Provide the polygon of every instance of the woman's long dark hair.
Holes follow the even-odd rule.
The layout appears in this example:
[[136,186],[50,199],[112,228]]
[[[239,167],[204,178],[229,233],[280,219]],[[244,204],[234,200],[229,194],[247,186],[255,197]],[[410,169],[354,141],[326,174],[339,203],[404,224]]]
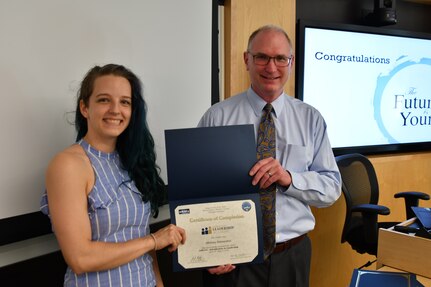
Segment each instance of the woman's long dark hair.
[[154,140],[149,130],[146,118],[147,112],[147,106],[143,98],[141,81],[133,72],[121,65],[112,64],[108,64],[104,66],[96,66],[89,70],[82,82],[78,95],[75,118],[75,127],[77,131],[77,141],[84,137],[88,131],[87,120],[80,112],[79,105],[81,100],[88,107],[90,97],[93,91],[95,80],[99,77],[107,75],[119,76],[128,80],[131,86],[132,94],[132,109],[131,118],[128,126],[122,134],[117,138],[116,149],[118,151],[123,168],[128,171],[130,177],[135,183],[145,202],[150,201],[152,214],[155,218],[158,214],[158,207],[165,201],[165,185],[160,176],[160,169],[156,163],[156,156],[154,148]]

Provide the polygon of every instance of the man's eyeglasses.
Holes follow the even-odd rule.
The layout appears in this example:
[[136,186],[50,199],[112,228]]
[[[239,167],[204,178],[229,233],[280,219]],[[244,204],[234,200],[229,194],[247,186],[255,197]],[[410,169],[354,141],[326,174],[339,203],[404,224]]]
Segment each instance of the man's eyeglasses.
[[252,54],[252,53],[248,51],[247,53],[249,53],[253,58],[253,60],[254,64],[262,66],[267,66],[265,65],[269,64],[270,60],[274,60],[275,65],[279,67],[284,67],[289,66],[292,60],[293,56],[289,56],[289,57],[283,55],[279,55],[272,57],[262,53]]

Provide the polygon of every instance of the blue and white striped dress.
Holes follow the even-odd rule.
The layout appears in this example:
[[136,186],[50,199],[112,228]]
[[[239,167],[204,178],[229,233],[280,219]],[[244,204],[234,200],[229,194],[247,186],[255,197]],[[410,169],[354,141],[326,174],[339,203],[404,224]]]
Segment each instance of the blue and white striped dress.
[[[144,203],[134,183],[129,178],[127,171],[122,170],[118,152],[106,153],[97,150],[83,140],[78,142],[84,149],[91,162],[95,175],[95,184],[88,197],[88,213],[91,225],[93,241],[112,242],[123,242],[148,235],[149,231],[150,203]],[[148,253],[130,262],[111,270],[85,273],[78,276],[68,267],[65,275],[64,286],[134,286],[149,286],[154,287],[156,283],[152,265],[152,258]],[[48,199],[45,191],[41,201],[41,211],[49,216]]]

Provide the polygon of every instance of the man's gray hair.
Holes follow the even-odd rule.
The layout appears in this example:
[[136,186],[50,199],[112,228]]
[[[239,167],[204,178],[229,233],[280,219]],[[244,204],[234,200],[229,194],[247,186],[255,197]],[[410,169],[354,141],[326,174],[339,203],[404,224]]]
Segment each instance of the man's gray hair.
[[292,51],[292,44],[290,39],[288,35],[285,31],[285,30],[278,26],[270,24],[271,25],[266,25],[259,28],[252,33],[249,38],[247,47],[247,51],[250,51],[254,38],[261,32],[270,31],[274,31],[283,34],[286,38],[291,49],[291,53]]

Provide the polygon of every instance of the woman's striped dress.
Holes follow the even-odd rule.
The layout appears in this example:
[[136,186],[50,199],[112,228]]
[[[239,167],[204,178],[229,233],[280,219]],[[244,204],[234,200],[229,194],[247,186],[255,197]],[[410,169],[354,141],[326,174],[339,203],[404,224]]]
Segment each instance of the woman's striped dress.
[[[83,140],[77,142],[83,147],[91,162],[95,175],[95,184],[88,197],[88,210],[92,231],[92,240],[106,242],[123,242],[148,235],[149,231],[150,204],[142,201],[141,196],[134,183],[130,179],[126,170],[122,170],[118,152],[106,153],[97,150]],[[89,286],[93,287],[100,286],[155,286],[155,277],[152,266],[152,258],[148,253],[136,259],[116,268],[104,271],[85,273],[77,276],[69,267],[65,275],[64,286]],[[46,192],[41,199],[41,211],[49,216],[48,201]]]

